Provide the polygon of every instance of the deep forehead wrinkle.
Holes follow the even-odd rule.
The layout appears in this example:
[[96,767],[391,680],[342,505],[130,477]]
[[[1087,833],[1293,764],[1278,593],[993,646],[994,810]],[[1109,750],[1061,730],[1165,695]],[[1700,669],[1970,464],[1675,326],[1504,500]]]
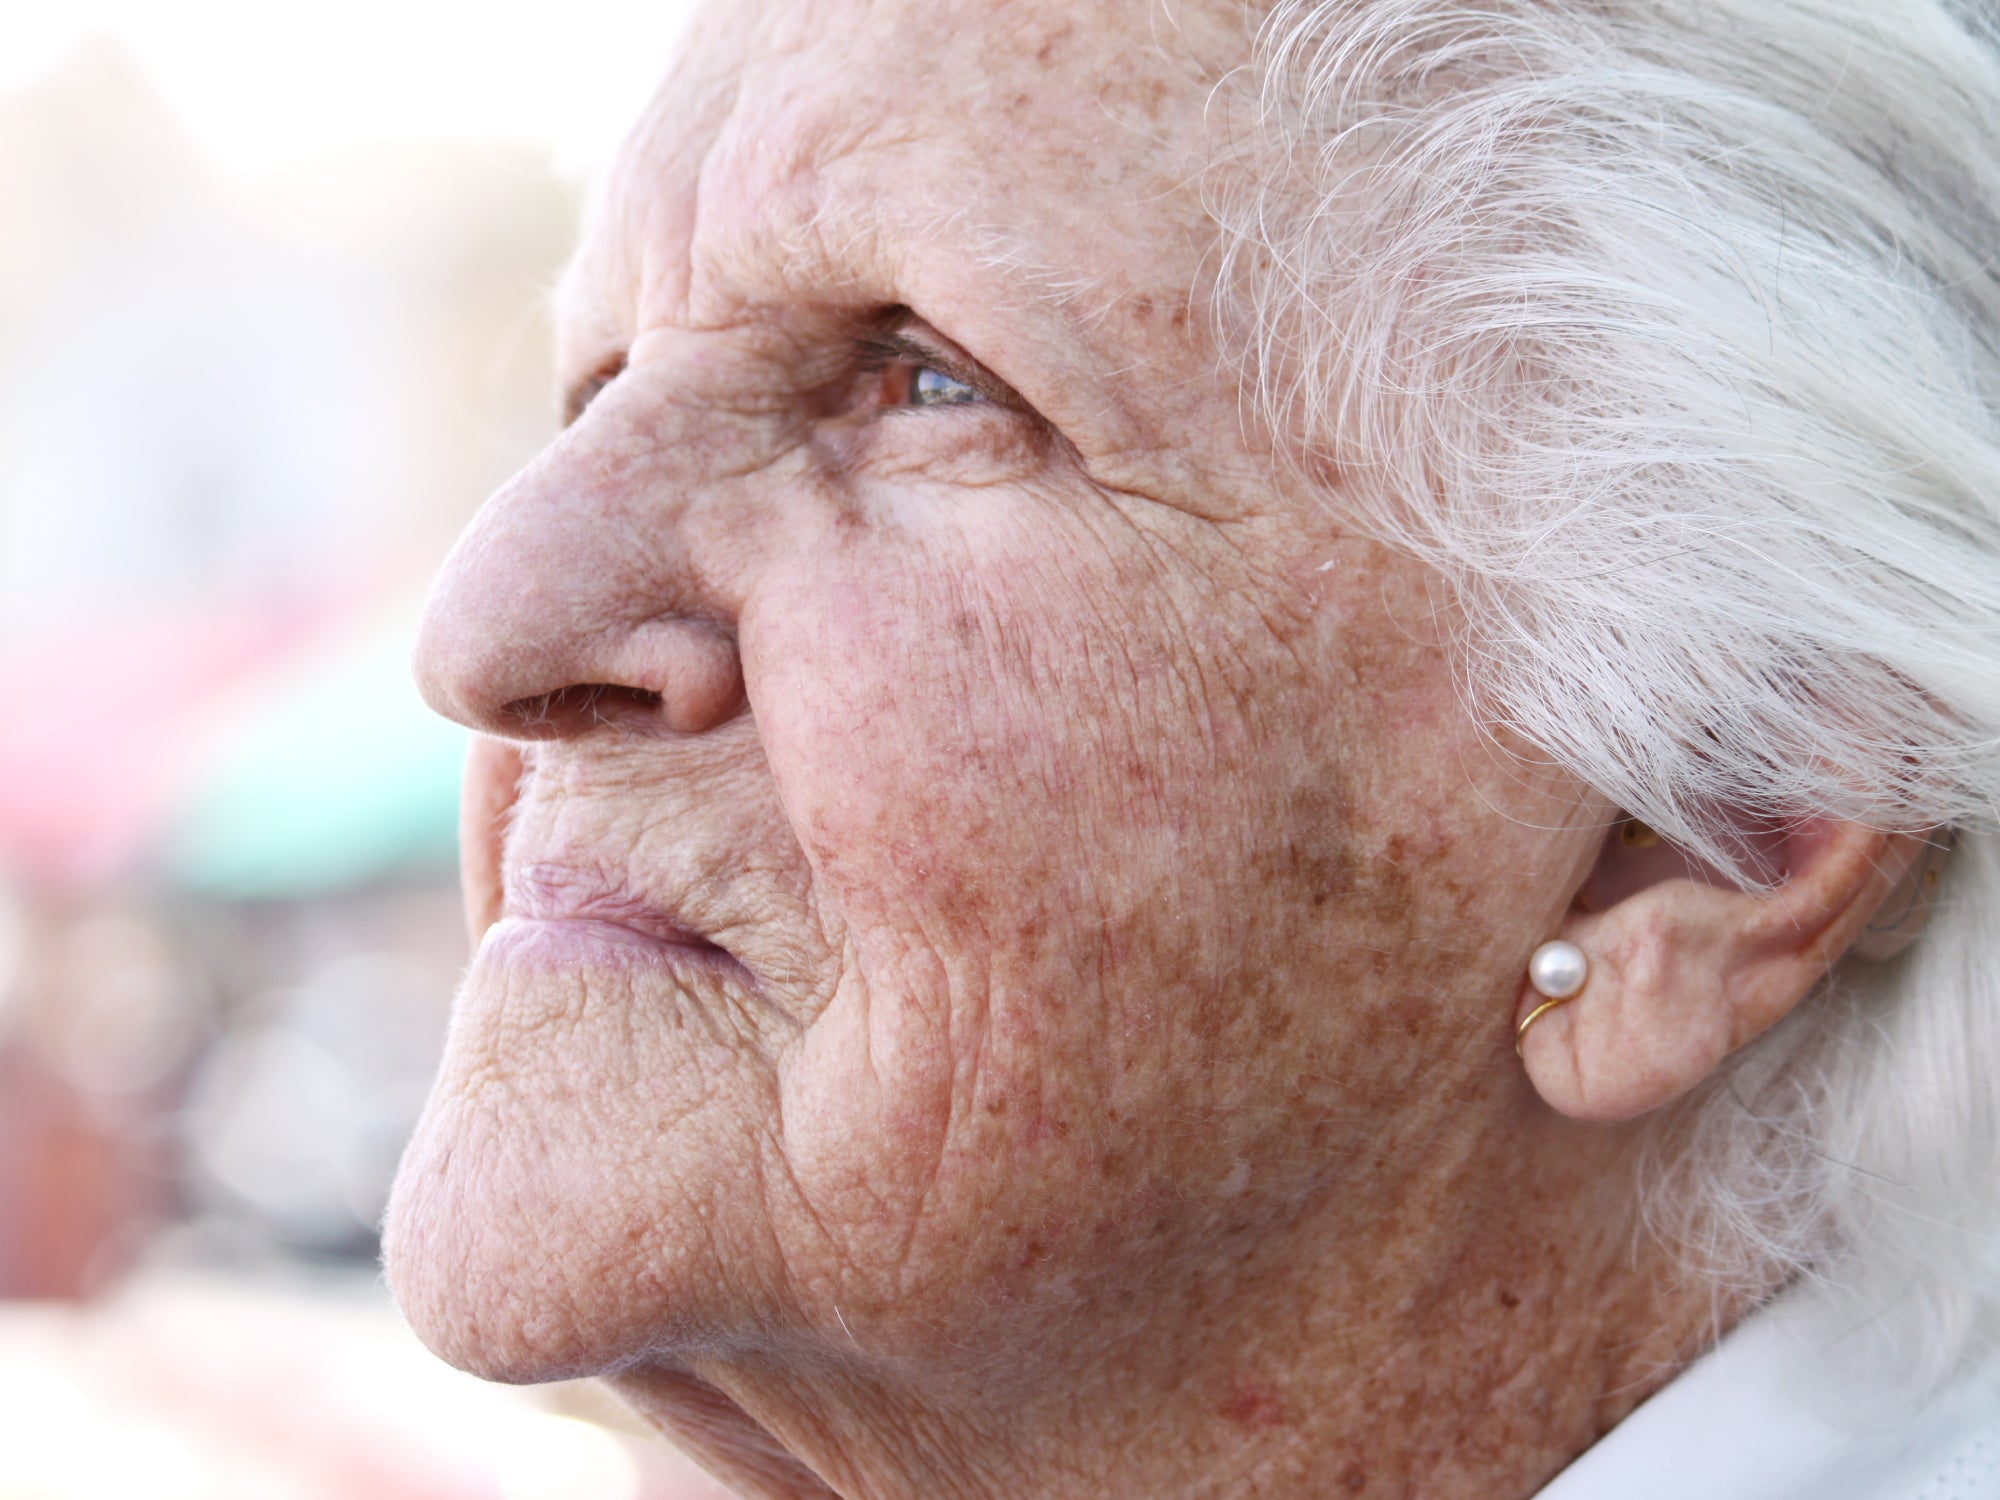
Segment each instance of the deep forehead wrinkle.
[[745,306],[813,302],[879,293],[896,279],[885,248],[910,237],[909,204],[893,192],[843,191],[850,184],[893,174],[893,162],[873,161],[907,149],[911,139],[893,114],[828,96],[813,84],[777,75],[798,71],[789,58],[752,70],[737,91],[731,111],[707,140],[692,175],[653,195],[645,222],[633,226],[642,236],[636,298],[642,323],[683,321],[696,327],[731,322]]
[[[965,6],[781,4],[724,45],[702,38],[703,69],[676,68],[622,156],[591,237],[565,286],[566,342],[625,342],[645,326],[726,326],[758,307],[953,302],[971,291],[995,313],[1035,310],[1080,336],[1125,289],[1100,268],[1134,259],[1102,253],[1112,237],[1143,244],[1159,275],[1147,297],[1185,295],[1203,247],[1185,244],[1186,205],[1159,201],[1192,193],[1203,88],[1145,44],[1136,57],[1120,47],[1085,49],[1068,24],[996,25],[989,5],[974,26],[952,20]],[[1068,216],[1047,211],[1052,185],[1068,189]],[[922,28],[922,68],[911,64],[913,29]],[[845,42],[831,68],[824,45],[831,34]],[[1037,223],[1035,236],[1014,231],[1020,222]]]

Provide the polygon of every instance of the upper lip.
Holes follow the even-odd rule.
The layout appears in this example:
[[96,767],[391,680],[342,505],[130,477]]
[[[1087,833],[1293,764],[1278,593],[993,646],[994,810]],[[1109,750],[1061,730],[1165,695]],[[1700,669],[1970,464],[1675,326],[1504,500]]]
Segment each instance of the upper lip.
[[724,953],[721,945],[682,923],[662,904],[639,896],[601,872],[587,867],[539,861],[509,868],[505,882],[505,914],[532,920],[604,922],[625,929],[660,944]]

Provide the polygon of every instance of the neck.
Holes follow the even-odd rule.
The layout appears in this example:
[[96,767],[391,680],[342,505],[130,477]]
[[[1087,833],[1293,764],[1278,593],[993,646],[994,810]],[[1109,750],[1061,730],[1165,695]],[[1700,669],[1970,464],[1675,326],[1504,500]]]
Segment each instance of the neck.
[[1021,1356],[1032,1372],[974,1361],[959,1369],[908,1369],[893,1359],[772,1355],[620,1377],[626,1395],[750,1496],[1037,1497],[1084,1500],[1120,1495],[1214,1500],[1323,1495],[1527,1498],[1668,1378],[1744,1308],[1685,1278],[1637,1228],[1633,1167],[1639,1128],[1580,1127],[1551,1115],[1510,1088],[1500,1123],[1478,1107],[1460,1111],[1451,1129],[1384,1145],[1379,1164],[1317,1197],[1276,1231],[1175,1274],[1120,1332],[1079,1313],[1057,1359]]

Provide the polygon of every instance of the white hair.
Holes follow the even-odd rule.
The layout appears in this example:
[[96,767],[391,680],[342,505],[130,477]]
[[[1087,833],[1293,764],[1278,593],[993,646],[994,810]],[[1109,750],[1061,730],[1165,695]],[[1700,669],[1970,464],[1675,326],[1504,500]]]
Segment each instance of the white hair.
[[1917,1338],[1935,1376],[2000,1333],[2000,931],[2000,72],[2000,8],[1985,0],[1280,0],[1258,31],[1256,172],[1217,193],[1225,283],[1245,317],[1263,416],[1351,512],[1451,581],[1468,689],[1482,709],[1690,851],[1754,884],[1745,822],[1833,816],[1896,831],[1959,830],[1928,933],[1892,963],[1845,962],[1816,998],[1745,1055],[1680,1125],[1664,1186],[1710,1267],[1756,1280],[1816,1274],[1870,1301],[1924,1309]]

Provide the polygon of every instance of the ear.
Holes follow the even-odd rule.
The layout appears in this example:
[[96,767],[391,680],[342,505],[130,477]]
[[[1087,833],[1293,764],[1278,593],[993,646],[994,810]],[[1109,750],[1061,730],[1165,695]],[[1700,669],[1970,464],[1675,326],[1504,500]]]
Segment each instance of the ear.
[[503,858],[505,838],[519,794],[525,763],[519,746],[476,734],[470,740],[462,781],[459,824],[461,890],[471,943],[476,950],[485,933],[500,917],[504,907]]
[[[1756,854],[1774,885],[1744,892],[1667,846],[1613,833],[1558,935],[1582,949],[1590,963],[1585,987],[1574,998],[1541,1016],[1520,1044],[1530,1080],[1548,1105],[1576,1119],[1608,1121],[1635,1117],[1682,1096],[1732,1053],[1782,1019],[1852,946],[1879,911],[1895,905],[1892,941],[1914,935],[1911,912],[1926,888],[1919,881],[1911,904],[1900,900],[1934,846],[1918,835],[1889,834],[1853,823],[1822,818],[1759,840]],[[1524,983],[1515,1014],[1517,1026],[1544,998]]]

